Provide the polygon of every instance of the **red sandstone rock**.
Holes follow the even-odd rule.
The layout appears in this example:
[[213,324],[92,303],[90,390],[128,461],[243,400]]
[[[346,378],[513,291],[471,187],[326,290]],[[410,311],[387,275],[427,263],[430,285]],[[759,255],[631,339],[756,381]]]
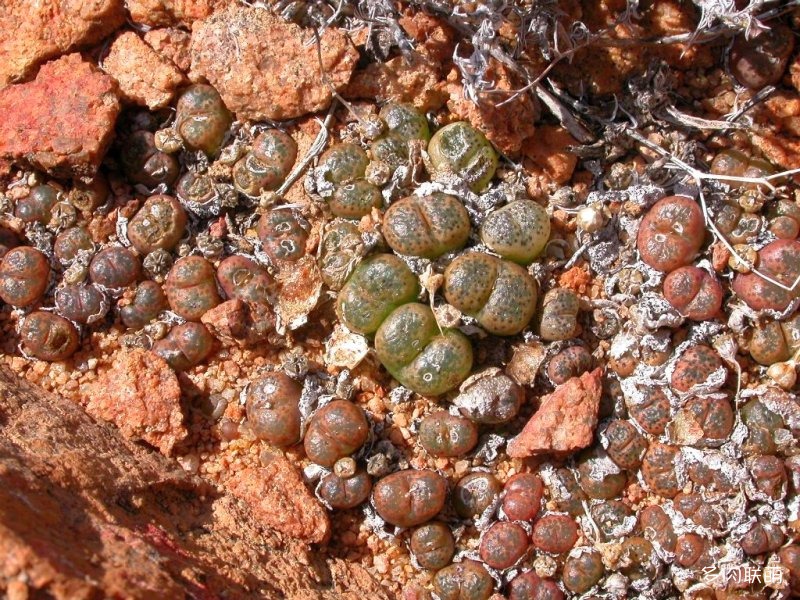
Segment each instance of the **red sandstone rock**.
[[209,310],[201,317],[201,321],[217,339],[226,346],[235,346],[250,347],[267,340],[269,333],[275,330],[275,317],[270,307],[266,306],[262,307],[257,322],[254,318],[253,312],[247,304],[239,299],[233,299],[222,303]]
[[528,92],[512,98],[512,94],[503,92],[515,92],[524,85],[507,67],[498,61],[492,60],[487,68],[484,78],[493,83],[493,91],[478,92],[477,103],[467,97],[462,83],[451,83],[447,87],[450,97],[447,103],[449,109],[457,119],[469,121],[473,126],[483,132],[486,136],[502,153],[513,156],[519,154],[524,140],[534,134],[534,122],[539,118],[540,110],[537,102]]
[[174,462],[122,437],[111,424],[95,422],[77,405],[15,378],[5,367],[0,366],[0,575],[0,597],[69,600],[81,598],[127,598],[133,600],[159,598],[246,599],[283,597],[295,600],[340,600],[364,598],[383,600],[393,597],[360,565],[325,556],[305,544],[263,527],[239,501],[227,494],[221,494],[177,467]]
[[178,87],[185,83],[185,78],[171,61],[161,56],[135,33],[125,32],[116,38],[103,62],[103,69],[118,82],[122,97],[127,101],[156,110],[169,105]]
[[4,0],[0,5],[0,88],[30,76],[41,63],[64,53],[96,44],[126,22],[124,0],[38,0],[34,2],[27,0]]
[[419,51],[436,61],[446,63],[451,60],[455,45],[455,32],[446,22],[439,18],[423,12],[415,11],[409,15],[403,16],[398,22],[405,32],[418,46]]
[[290,536],[307,542],[316,543],[326,541],[330,535],[330,523],[327,513],[320,503],[307,489],[299,472],[287,459],[281,456],[276,456],[263,468],[249,468],[238,472],[227,482],[226,487],[232,494],[242,500],[250,509],[255,520],[267,528],[276,530]]
[[86,402],[86,410],[93,417],[115,423],[125,437],[135,440],[141,439],[155,446],[165,455],[169,455],[175,445],[187,437],[187,431],[183,424],[183,415],[180,403],[181,390],[175,373],[163,359],[140,348],[120,351],[115,357],[112,367],[82,391]]
[[541,405],[528,422],[521,433],[510,441],[507,448],[508,456],[515,458],[522,458],[538,454],[552,453],[561,455],[570,453],[586,447],[592,442],[594,431],[597,425],[599,405],[602,389],[600,368],[571,379],[556,388],[554,392],[542,399]]
[[115,122],[120,109],[114,81],[90,63],[84,61],[79,54],[71,54],[43,66],[34,81],[7,87],[0,92],[0,157],[22,163],[61,177],[76,176],[86,178],[93,177],[111,141]]
[[180,29],[172,28],[163,28],[161,29],[152,29],[144,34],[144,41],[149,45],[161,56],[169,60],[176,65],[181,72],[186,73],[189,71],[191,64],[191,34]]
[[126,0],[127,7],[134,22],[153,27],[178,26],[190,27],[193,22],[205,18],[211,14],[215,9],[231,2],[233,0]]
[[359,54],[339,29],[327,28],[321,39],[322,66],[319,62],[316,44],[304,44],[313,38],[312,32],[282,20],[263,9],[234,5],[218,12],[195,26],[192,36],[192,78],[204,77],[219,91],[227,107],[241,119],[262,120],[266,119],[283,120],[326,109],[332,101],[332,93],[321,74],[338,90],[344,87],[350,79]]
[[535,176],[542,174],[554,183],[563,185],[570,180],[577,165],[578,157],[570,151],[570,147],[579,145],[578,141],[574,138],[562,127],[551,125],[544,125],[537,128],[533,135],[524,142],[522,150],[526,159],[524,166]]
[[422,111],[437,110],[443,106],[449,94],[443,89],[439,67],[431,58],[413,51],[406,56],[399,56],[384,63],[371,63],[364,70],[357,72],[343,94],[346,98],[373,99],[380,102],[391,100],[410,103]]

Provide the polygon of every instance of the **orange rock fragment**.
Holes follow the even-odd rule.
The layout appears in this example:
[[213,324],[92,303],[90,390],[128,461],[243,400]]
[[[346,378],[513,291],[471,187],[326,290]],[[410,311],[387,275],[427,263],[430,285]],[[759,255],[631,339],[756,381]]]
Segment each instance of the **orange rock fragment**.
[[248,468],[234,474],[227,483],[227,489],[249,507],[255,520],[267,528],[276,530],[292,537],[311,543],[320,543],[326,541],[330,534],[330,523],[327,513],[321,504],[307,489],[299,472],[287,459],[281,456],[274,456],[264,468]]
[[153,353],[140,349],[124,349],[116,354],[111,368],[81,391],[86,405],[86,411],[94,418],[113,422],[125,438],[142,440],[156,447],[165,455],[169,455],[176,444],[185,439],[188,433],[183,423],[184,417],[180,402],[181,390],[175,373],[163,359]]
[[121,94],[125,100],[155,110],[169,105],[178,87],[185,83],[185,78],[171,61],[161,56],[134,32],[124,32],[112,44],[108,55],[103,62],[104,70],[118,81]]
[[540,454],[566,455],[586,447],[591,444],[598,421],[599,404],[602,391],[601,370],[596,369],[571,379],[557,387],[553,393],[543,398],[540,406],[525,426],[520,434],[511,440],[507,447],[507,454],[513,458],[523,458]]

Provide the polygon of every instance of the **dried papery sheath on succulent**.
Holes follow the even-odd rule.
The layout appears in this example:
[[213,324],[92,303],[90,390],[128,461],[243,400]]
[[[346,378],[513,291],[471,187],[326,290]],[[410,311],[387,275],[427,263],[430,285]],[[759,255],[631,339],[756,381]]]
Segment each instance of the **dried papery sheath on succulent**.
[[254,140],[249,152],[234,165],[232,177],[234,185],[238,191],[251,196],[257,196],[263,192],[277,189],[283,182],[289,174],[297,158],[297,144],[287,133],[275,129],[271,129],[259,134]]
[[431,138],[428,147],[434,177],[439,176],[454,175],[459,177],[475,192],[483,191],[494,176],[498,163],[497,153],[483,134],[466,122],[456,122],[442,127]]

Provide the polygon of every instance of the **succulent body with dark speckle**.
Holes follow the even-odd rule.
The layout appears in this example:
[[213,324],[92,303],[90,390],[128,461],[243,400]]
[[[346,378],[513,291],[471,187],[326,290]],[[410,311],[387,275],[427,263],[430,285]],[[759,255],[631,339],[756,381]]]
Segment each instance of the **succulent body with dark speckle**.
[[535,280],[519,265],[489,255],[472,252],[457,257],[446,269],[444,275],[444,295],[448,302],[463,312],[475,318],[484,329],[496,335],[513,335],[519,333],[528,325],[536,310],[538,287]]
[[422,395],[435,396],[443,394],[460,384],[467,376],[472,368],[473,356],[471,343],[460,331],[453,329],[440,329],[430,307],[417,303],[408,303],[394,310],[381,324],[375,336],[375,347],[379,360],[393,376],[405,386]]
[[491,250],[498,253],[504,258],[523,265],[529,264],[541,254],[550,237],[550,219],[545,209],[535,202],[528,200],[518,200],[490,213],[483,222],[480,233],[481,240]]
[[391,205],[384,215],[383,224],[383,233],[389,246],[399,254],[435,259],[443,254],[461,249],[468,239],[471,227],[468,213],[462,203],[455,197],[440,193],[424,196],[411,196],[400,200]]

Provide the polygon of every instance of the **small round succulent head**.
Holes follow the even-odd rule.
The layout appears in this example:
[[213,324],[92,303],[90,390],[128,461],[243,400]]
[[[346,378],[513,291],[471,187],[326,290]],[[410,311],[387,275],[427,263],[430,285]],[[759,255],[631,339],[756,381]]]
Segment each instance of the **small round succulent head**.
[[279,263],[285,261],[296,261],[305,254],[308,233],[302,221],[293,210],[286,208],[277,208],[263,214],[259,221],[257,231],[262,244],[263,251],[268,255],[273,262]]
[[455,553],[455,541],[449,526],[438,520],[418,526],[413,532],[410,539],[410,550],[420,566],[426,569],[440,569],[446,567],[451,561]]
[[247,388],[245,396],[245,406],[248,423],[256,437],[278,447],[287,447],[298,443],[301,438],[301,415],[299,405],[302,386],[282,372],[272,372],[251,382]]
[[465,560],[446,567],[437,572],[433,581],[433,586],[436,593],[441,600],[488,600],[492,594],[494,587],[494,580],[487,570],[480,563],[470,560]]
[[603,433],[606,442],[605,447],[606,451],[613,462],[623,469],[637,469],[648,447],[648,442],[629,421],[619,419],[610,422]]
[[786,495],[787,476],[784,461],[775,456],[768,455],[755,457],[750,460],[748,465],[751,478],[756,490],[767,496],[774,501],[782,499]]
[[180,172],[180,166],[174,157],[158,150],[155,145],[153,133],[145,130],[138,130],[127,137],[121,151],[120,162],[127,178],[150,189],[162,184],[169,186],[176,180]]
[[663,549],[669,552],[674,552],[676,545],[676,537],[671,519],[659,505],[652,505],[645,508],[639,512],[639,527],[647,539],[658,544]]
[[335,473],[331,473],[322,478],[317,493],[333,509],[344,510],[358,506],[368,498],[372,488],[372,481],[367,472],[362,469],[356,471],[352,476],[345,478],[340,476]]
[[627,406],[630,415],[644,431],[655,436],[663,434],[671,418],[670,404],[669,399],[661,388],[649,386],[639,390],[639,397],[629,400]]
[[138,285],[132,302],[120,309],[120,316],[124,324],[131,329],[140,329],[152,321],[159,313],[168,308],[168,302],[161,285],[151,280],[146,280]]
[[417,278],[402,260],[391,254],[378,254],[362,261],[356,268],[338,295],[336,303],[336,311],[339,318],[351,331],[366,335],[374,334],[389,314],[400,305],[416,300],[420,290]]
[[265,191],[277,190],[289,174],[296,160],[297,154],[297,143],[286,133],[275,128],[261,133],[256,137],[249,152],[234,165],[232,177],[234,185],[238,191],[251,196],[257,196]]
[[458,395],[453,401],[454,405],[458,407],[461,413],[477,423],[482,424],[495,425],[509,422],[516,417],[525,400],[525,392],[522,387],[505,374],[482,376]]
[[525,555],[529,546],[528,533],[524,528],[515,523],[501,521],[495,523],[485,531],[481,539],[479,552],[481,558],[486,564],[495,569],[506,569],[512,567]]
[[188,256],[176,261],[166,278],[165,289],[171,310],[183,318],[192,321],[198,321],[206,312],[220,303],[221,299],[217,290],[217,283],[214,268],[210,262],[200,256]]
[[472,368],[473,358],[472,346],[464,334],[454,329],[440,329],[430,307],[416,303],[409,303],[397,308],[385,319],[376,333],[375,346],[379,360],[400,383],[417,393],[428,396],[438,396],[458,386],[468,375]]
[[367,154],[360,146],[350,143],[344,143],[333,146],[320,159],[320,168],[324,170],[326,180],[337,185],[364,178],[369,161]]
[[498,156],[491,144],[482,133],[466,122],[455,122],[441,128],[434,134],[429,143],[428,150],[435,177],[440,174],[453,174],[462,178],[473,191],[480,192],[487,187],[494,175],[498,164]]
[[56,237],[53,249],[54,256],[64,265],[71,263],[77,257],[80,252],[91,252],[94,248],[94,244],[91,237],[88,232],[84,227],[73,227],[60,232]]
[[265,164],[273,164],[278,167],[281,174],[281,179],[284,179],[290,172],[296,161],[298,150],[297,144],[293,138],[285,132],[277,129],[270,129],[259,134],[253,141],[251,148],[251,153],[260,161]]
[[602,559],[601,554],[593,549],[575,556],[570,556],[566,559],[562,576],[562,581],[567,589],[576,594],[582,594],[588,591],[599,582],[605,571]]
[[716,277],[703,269],[692,266],[683,266],[668,274],[664,281],[663,288],[665,299],[683,315],[693,320],[700,321],[712,319],[718,314],[722,306],[723,294],[723,289]]
[[461,249],[467,242],[471,227],[467,210],[457,198],[441,193],[434,193],[423,197],[411,196],[400,200],[391,205],[384,215],[382,230],[387,243],[397,253],[412,256],[434,259],[446,253]]
[[690,532],[679,536],[676,543],[675,556],[675,562],[680,566],[685,568],[698,567],[703,566],[701,562],[703,555],[707,553],[708,545],[705,539],[697,533]]
[[265,268],[249,258],[239,255],[234,255],[226,258],[220,262],[216,275],[220,286],[229,300],[237,298],[245,302],[255,305],[269,306],[277,293],[276,285],[272,277]]
[[784,199],[780,199],[769,208],[767,215],[770,220],[769,225],[769,229],[778,239],[796,239],[800,233],[800,204]]
[[330,199],[329,204],[332,214],[338,217],[352,219],[359,219],[364,216],[370,214],[373,208],[380,208],[383,204],[383,198],[379,188],[365,180],[360,179],[345,183],[336,186],[333,195]]
[[220,195],[215,185],[213,178],[206,173],[195,173],[188,170],[178,181],[176,188],[176,194],[182,203],[186,205],[189,210],[202,216],[218,215],[220,207]]
[[455,485],[452,495],[452,504],[457,514],[466,519],[473,519],[481,516],[486,509],[492,506],[501,493],[503,488],[501,484],[493,474],[485,472],[473,472],[462,477]]
[[419,426],[418,437],[420,443],[431,456],[438,457],[456,457],[464,455],[474,448],[478,441],[478,428],[470,419],[452,415],[446,411],[438,411],[424,417]]
[[554,341],[571,339],[577,334],[579,327],[577,318],[580,311],[580,302],[576,292],[566,288],[553,288],[546,293],[543,299],[539,327],[541,337],[545,340]]
[[753,398],[740,409],[740,415],[743,423],[747,426],[748,436],[743,445],[744,450],[746,454],[763,454],[768,455],[773,454],[778,450],[774,435],[775,430],[786,428],[783,418],[778,414],[769,409],[766,405],[757,398]]
[[109,289],[121,289],[133,284],[139,277],[141,273],[141,264],[138,257],[128,249],[121,246],[110,246],[101,250],[93,257],[89,267],[89,275],[92,282]]
[[727,438],[733,429],[734,421],[734,413],[730,401],[723,397],[697,397],[689,399],[683,409],[692,415],[695,422],[701,429],[703,436],[698,442],[718,442]]
[[389,166],[391,175],[392,170],[397,168],[407,163],[409,159],[409,148],[408,141],[396,134],[390,132],[377,139],[371,144],[370,149],[371,155],[374,161],[378,161]]
[[610,473],[603,469],[602,460],[609,460],[600,452],[593,450],[584,453],[578,461],[579,485],[590,498],[607,500],[618,496],[624,488],[627,482],[627,476],[622,472]]
[[620,528],[626,525],[626,519],[632,516],[633,512],[629,507],[619,500],[607,500],[601,503],[595,504],[590,507],[590,515],[597,525],[600,532],[606,539],[612,539],[618,536],[618,532]]
[[689,348],[684,352],[675,364],[670,383],[673,390],[680,392],[688,392],[696,386],[706,383],[712,375],[724,367],[719,354],[711,347],[700,344]]
[[480,233],[481,241],[491,250],[508,260],[524,265],[531,264],[542,252],[549,239],[551,229],[549,216],[542,206],[530,200],[518,200],[490,213],[483,222]]
[[637,536],[633,536],[626,539],[621,545],[623,567],[619,570],[632,581],[645,580],[652,580],[657,576],[659,567],[659,562],[656,557],[652,544],[645,538]]
[[232,122],[232,117],[219,94],[212,86],[205,84],[194,84],[183,92],[177,103],[175,128],[183,140],[186,147],[191,150],[202,150],[206,155],[213,156],[218,152],[221,146],[225,135]]
[[46,184],[34,186],[27,196],[17,199],[15,206],[15,216],[26,223],[30,223],[37,222],[43,224],[47,224],[51,218],[51,211],[58,201],[58,192],[53,186]]
[[683,196],[669,196],[660,200],[653,205],[641,221],[637,239],[637,246],[642,260],[651,267],[658,270],[668,272],[689,264],[701,248],[705,235],[705,225],[702,212],[698,204],[693,199]]
[[49,284],[50,266],[46,256],[38,250],[28,246],[19,246],[8,251],[0,262],[0,299],[8,304],[17,307],[25,307],[36,303],[43,297]]
[[498,335],[514,335],[520,332],[528,325],[536,310],[538,287],[536,282],[524,268],[516,264],[483,253],[471,252],[457,257],[446,269],[444,275],[444,295],[449,303],[464,313],[475,318],[486,331]]
[[305,435],[304,442],[305,451],[309,459],[318,464],[327,467],[332,467],[339,459],[350,455],[360,448],[368,438],[369,432],[369,426],[364,411],[358,406],[346,400],[334,400],[316,411],[310,421]]
[[562,554],[571,550],[578,538],[578,529],[575,520],[566,515],[546,514],[535,523],[532,537],[533,545],[541,551],[553,554]]
[[761,30],[752,35],[739,34],[735,39],[730,51],[729,60],[731,72],[740,84],[754,90],[778,83],[783,75],[790,57],[795,46],[794,33],[789,27],[783,24],[777,23],[767,29]]
[[412,105],[403,103],[389,102],[381,108],[379,115],[384,121],[388,127],[388,131],[398,136],[404,140],[421,140],[428,141],[430,138],[430,131],[427,119],[423,113],[422,113]]
[[743,537],[740,542],[740,546],[746,555],[755,556],[778,550],[783,544],[785,540],[785,536],[780,526],[764,521],[757,521]]
[[176,371],[182,371],[190,368],[202,362],[212,353],[214,346],[214,338],[205,326],[201,323],[187,322],[173,327],[165,337],[154,344],[152,351],[161,357]]
[[410,527],[423,524],[437,515],[443,509],[447,494],[447,482],[443,477],[431,470],[406,469],[386,476],[374,485],[372,500],[378,514],[387,522],[399,527]]
[[[766,280],[754,273],[738,273],[730,288],[754,310],[770,310],[783,311],[800,293],[800,286],[792,290],[786,290]],[[791,287],[800,274],[800,241],[794,240],[776,240],[763,247],[758,253],[758,270],[787,287]]]
[[550,360],[547,367],[547,375],[552,382],[557,385],[561,384],[572,378],[580,375],[588,371],[592,368],[593,358],[590,352],[582,346],[570,346],[554,355]]
[[554,580],[539,577],[535,571],[527,571],[519,574],[510,581],[507,591],[508,600],[564,600],[564,594]]
[[531,521],[538,513],[541,507],[541,501],[543,496],[544,488],[541,478],[533,473],[516,473],[504,485],[504,495],[502,504],[503,512],[509,519],[519,521]]
[[20,331],[20,337],[23,348],[29,354],[41,360],[48,361],[62,361],[72,356],[79,346],[79,335],[73,324],[68,320],[52,312],[34,311],[25,318]]
[[157,249],[171,250],[178,242],[185,233],[187,221],[186,213],[180,203],[174,197],[162,194],[158,194],[149,197],[144,204],[129,222],[127,232],[128,238],[139,254],[145,255]]
[[676,446],[655,442],[650,445],[643,459],[641,467],[641,473],[646,484],[650,490],[659,495],[670,498],[678,494],[682,488],[675,470],[675,466],[681,451]]
[[74,322],[82,324],[91,324],[104,317],[109,308],[108,300],[105,294],[94,285],[72,284],[57,288],[54,294],[54,302],[58,314]]
[[710,174],[739,177],[742,176],[747,168],[749,161],[749,157],[743,152],[734,148],[721,150],[713,159],[709,169]]

